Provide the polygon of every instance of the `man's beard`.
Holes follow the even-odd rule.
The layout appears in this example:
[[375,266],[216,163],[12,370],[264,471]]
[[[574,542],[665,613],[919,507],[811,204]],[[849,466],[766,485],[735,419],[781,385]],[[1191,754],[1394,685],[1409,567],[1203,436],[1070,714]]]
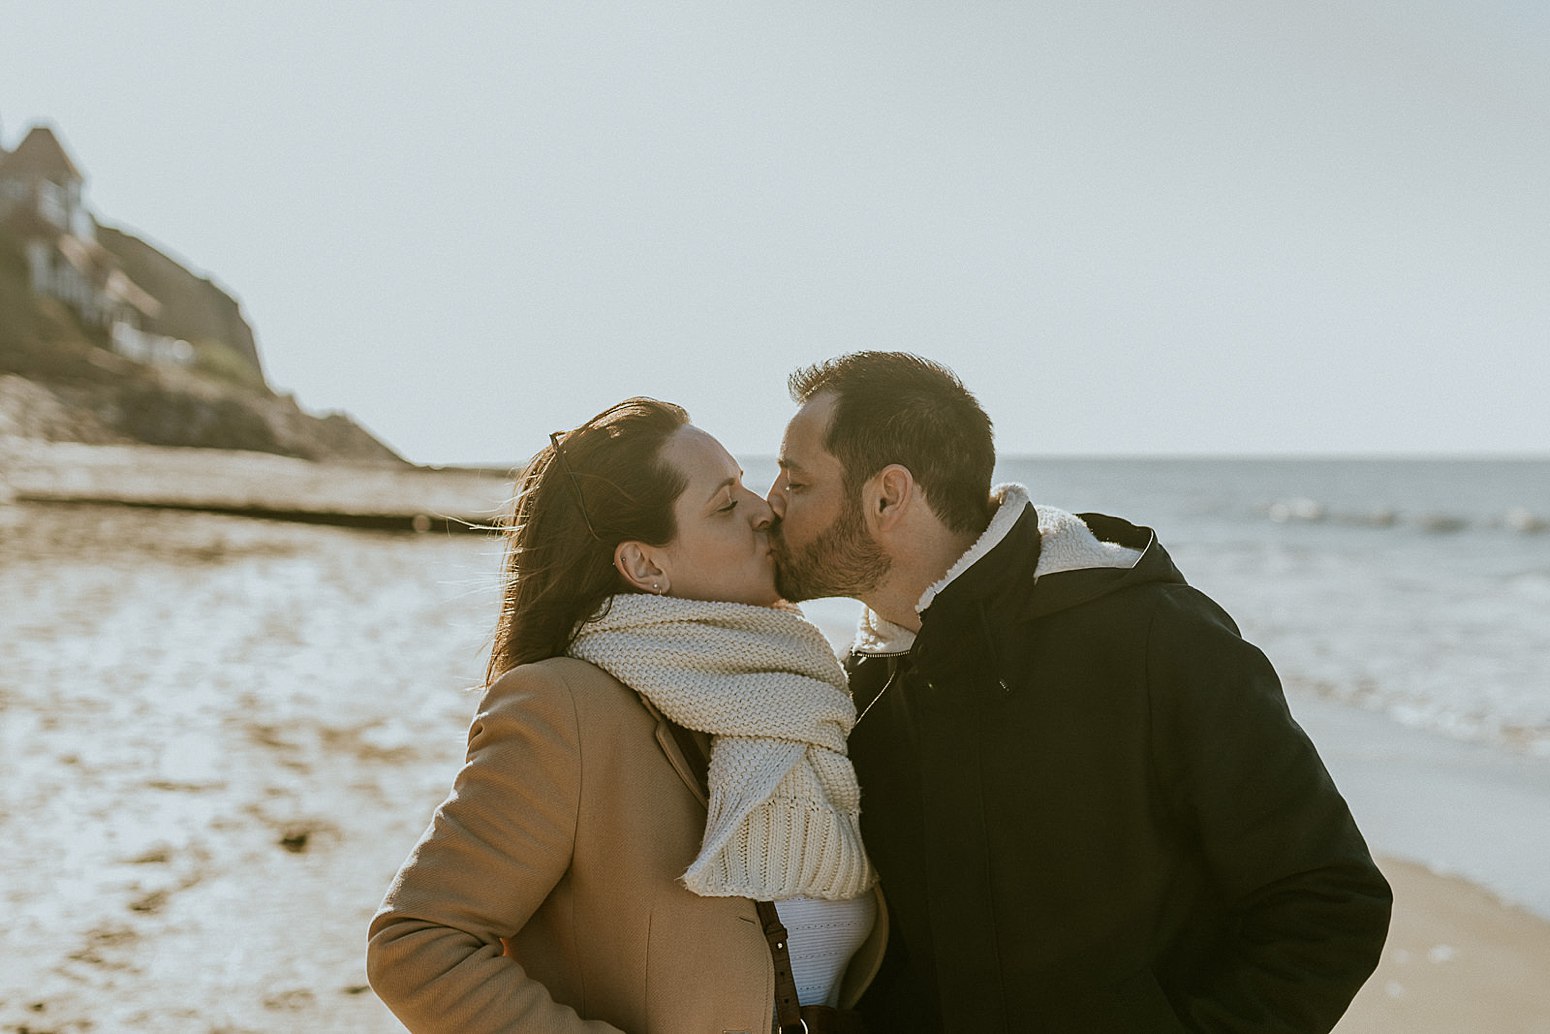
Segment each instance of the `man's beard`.
[[777,563],[777,589],[785,600],[793,602],[830,597],[859,598],[877,587],[891,567],[891,560],[868,535],[859,501],[849,499],[840,516],[800,553],[791,551],[777,527],[775,536]]

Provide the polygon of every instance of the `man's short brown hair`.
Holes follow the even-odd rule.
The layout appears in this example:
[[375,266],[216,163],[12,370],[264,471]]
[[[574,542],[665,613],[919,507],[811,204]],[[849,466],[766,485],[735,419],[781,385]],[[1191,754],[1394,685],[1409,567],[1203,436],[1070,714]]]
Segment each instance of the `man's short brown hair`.
[[989,497],[995,457],[991,420],[952,370],[917,355],[899,352],[862,351],[838,357],[795,371],[787,381],[791,395],[800,405],[823,393],[833,393],[836,403],[824,445],[842,464],[847,488],[853,494],[869,478],[890,464],[904,465],[924,490],[932,511],[954,532],[978,535],[989,522],[991,506]]

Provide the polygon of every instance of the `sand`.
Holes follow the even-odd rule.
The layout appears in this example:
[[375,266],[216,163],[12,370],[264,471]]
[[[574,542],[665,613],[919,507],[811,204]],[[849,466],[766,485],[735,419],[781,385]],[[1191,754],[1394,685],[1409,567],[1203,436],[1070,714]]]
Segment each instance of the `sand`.
[[[457,770],[492,610],[496,544],[478,537],[376,533],[188,513],[15,503],[0,506],[0,896],[0,1031],[392,1031],[401,1029],[366,987],[362,960],[366,924],[383,890]],[[1447,832],[1417,852],[1403,831],[1427,824],[1426,802],[1395,793],[1372,738],[1411,733],[1381,719],[1311,702],[1309,731],[1359,728],[1366,765],[1329,732],[1332,765],[1379,853],[1405,846],[1382,861],[1398,892],[1394,930],[1379,970],[1338,1029],[1344,1034],[1550,1031],[1550,923],[1456,877],[1437,875],[1412,860],[1449,864]],[[1478,772],[1438,747],[1435,778],[1483,795]],[[1410,808],[1408,818],[1362,813]]]
[[0,884],[6,918],[0,934],[0,1031],[367,1031],[396,1029],[366,986],[362,957],[368,915],[457,769],[491,603],[479,578],[493,561],[493,543],[467,536],[394,535],[156,511],[15,506],[0,511],[0,772]]
[[1487,891],[1459,879],[1439,876],[1416,864],[1384,858],[1380,863],[1395,890],[1395,914],[1381,963],[1336,1029],[1342,1034],[1541,1034],[1550,1030],[1550,923],[1521,909],[1506,906]]

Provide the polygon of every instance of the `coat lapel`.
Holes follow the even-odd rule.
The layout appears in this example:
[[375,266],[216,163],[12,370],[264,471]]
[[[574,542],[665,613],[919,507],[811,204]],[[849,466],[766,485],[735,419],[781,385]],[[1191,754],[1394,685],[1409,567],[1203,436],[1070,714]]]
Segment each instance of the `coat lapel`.
[[656,721],[655,737],[667,760],[700,802],[708,808],[706,772],[709,747],[704,734],[686,729],[671,722],[642,695],[641,703]]

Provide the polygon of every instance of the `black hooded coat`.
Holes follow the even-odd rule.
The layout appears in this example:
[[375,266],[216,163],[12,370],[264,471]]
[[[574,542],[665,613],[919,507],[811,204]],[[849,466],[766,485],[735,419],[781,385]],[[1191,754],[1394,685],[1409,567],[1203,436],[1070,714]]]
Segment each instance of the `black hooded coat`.
[[890,655],[852,653],[846,662],[861,718],[849,746],[862,788],[862,831],[890,904],[891,944],[883,972],[861,1004],[871,1030],[890,1032],[1324,1032],[1331,1029],[1378,961],[1390,917],[1391,892],[1314,747],[1291,717],[1274,670],[1221,608],[1186,583],[1150,530],[1098,514],[1078,515],[1098,539],[1143,551],[1135,566],[1034,575],[1042,546],[1036,511],[1030,504],[1003,540],[945,587],[922,614],[922,626],[909,652]]

